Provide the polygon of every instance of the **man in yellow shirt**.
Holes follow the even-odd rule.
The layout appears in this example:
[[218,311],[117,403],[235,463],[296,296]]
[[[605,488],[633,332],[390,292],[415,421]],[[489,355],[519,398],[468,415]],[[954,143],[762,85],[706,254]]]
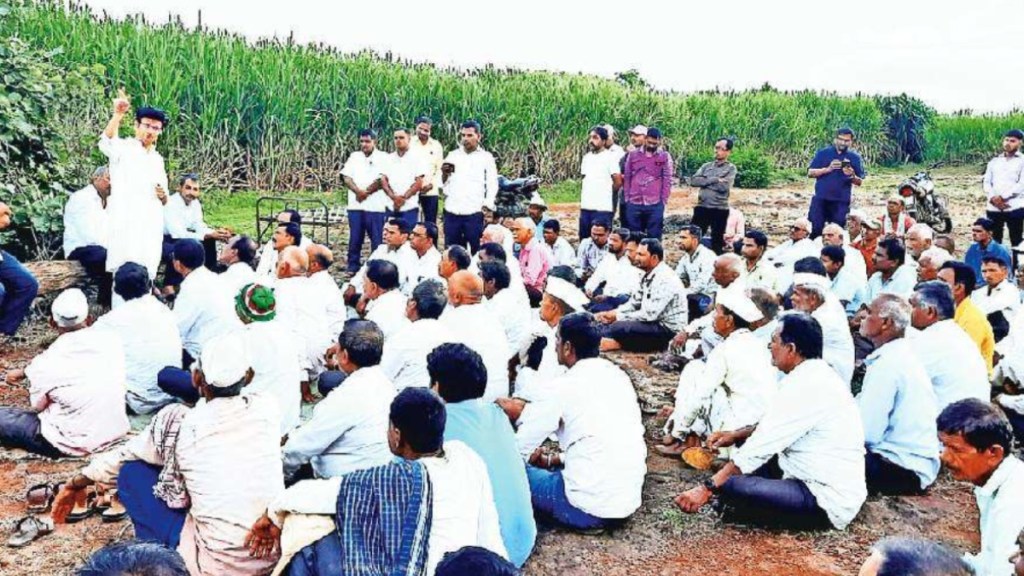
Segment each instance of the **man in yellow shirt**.
[[955,321],[971,338],[978,346],[987,367],[990,377],[993,369],[993,356],[995,348],[995,340],[992,328],[985,314],[971,300],[970,295],[973,291],[976,279],[972,268],[963,262],[955,261],[949,261],[942,265],[938,273],[938,279],[947,283],[952,289],[956,306]]

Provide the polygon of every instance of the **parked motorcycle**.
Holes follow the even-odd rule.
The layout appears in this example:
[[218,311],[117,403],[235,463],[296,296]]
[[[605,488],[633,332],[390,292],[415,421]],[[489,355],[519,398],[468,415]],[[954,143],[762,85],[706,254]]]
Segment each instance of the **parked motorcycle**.
[[526,216],[530,199],[540,186],[541,181],[539,177],[531,175],[523,178],[509,179],[500,175],[498,179],[499,188],[495,198],[495,213],[498,218],[516,218]]
[[952,222],[948,209],[948,199],[943,195],[935,192],[935,185],[929,171],[938,167],[943,163],[939,162],[907,178],[899,185],[898,192],[904,200],[906,212],[918,222],[927,224],[938,233],[948,233],[952,231]]

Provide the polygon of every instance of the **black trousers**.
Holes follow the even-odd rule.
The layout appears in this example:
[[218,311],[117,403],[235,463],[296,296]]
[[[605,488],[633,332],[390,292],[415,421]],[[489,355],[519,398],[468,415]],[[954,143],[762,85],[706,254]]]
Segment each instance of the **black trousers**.
[[867,487],[869,494],[902,495],[910,495],[923,493],[919,477],[913,472],[896,465],[878,454],[868,451],[865,458],[865,470]]
[[1002,243],[1004,237],[1003,233],[1004,225],[1008,229],[1011,246],[1015,247],[1019,245],[1024,237],[1024,208],[1010,211],[987,211],[987,217],[995,223],[995,227],[993,231],[993,237],[997,243]]
[[724,246],[724,236],[729,214],[729,209],[714,208],[695,206],[692,220],[692,224],[701,228],[702,235],[706,235],[710,234],[711,244],[711,249],[717,254],[722,254]]
[[62,452],[51,444],[41,433],[41,422],[38,414],[34,411],[5,406],[0,406],[0,446],[8,448],[20,448],[32,453],[51,458],[59,458],[65,456]]
[[831,523],[827,514],[818,504],[815,497],[803,482],[795,479],[784,479],[776,457],[770,460],[751,474],[732,476],[720,487],[719,500],[723,507],[723,521],[774,528],[810,530],[831,528]]
[[466,215],[458,215],[445,211],[443,225],[446,248],[457,245],[465,247],[468,243],[470,254],[475,254],[479,249],[480,242],[484,227],[483,212]]
[[422,217],[424,222],[437,223],[439,196],[419,196],[419,202],[422,212]]
[[624,321],[617,321],[605,326],[603,336],[619,343],[623,350],[633,352],[657,352],[664,351],[675,334],[670,330],[655,322],[647,322],[626,320]]
[[77,261],[81,263],[90,277],[95,279],[99,285],[98,301],[102,306],[111,306],[113,274],[106,271],[107,250],[103,246],[93,245],[77,247],[68,255],[68,259]]

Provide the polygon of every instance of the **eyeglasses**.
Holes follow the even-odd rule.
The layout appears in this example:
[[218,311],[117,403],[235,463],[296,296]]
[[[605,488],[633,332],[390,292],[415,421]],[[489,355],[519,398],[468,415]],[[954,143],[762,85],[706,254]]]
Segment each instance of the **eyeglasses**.
[[140,122],[140,126],[146,129],[154,132],[158,132],[158,133],[163,131],[163,127],[158,125],[153,124],[144,122]]

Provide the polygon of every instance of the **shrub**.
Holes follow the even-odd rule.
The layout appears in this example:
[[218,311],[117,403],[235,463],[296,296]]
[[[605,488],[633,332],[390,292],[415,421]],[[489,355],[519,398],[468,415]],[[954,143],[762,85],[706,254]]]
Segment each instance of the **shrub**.
[[774,161],[769,155],[754,147],[745,147],[738,145],[729,159],[737,166],[737,175],[735,183],[736,188],[764,188],[770,185],[775,178],[776,172]]

